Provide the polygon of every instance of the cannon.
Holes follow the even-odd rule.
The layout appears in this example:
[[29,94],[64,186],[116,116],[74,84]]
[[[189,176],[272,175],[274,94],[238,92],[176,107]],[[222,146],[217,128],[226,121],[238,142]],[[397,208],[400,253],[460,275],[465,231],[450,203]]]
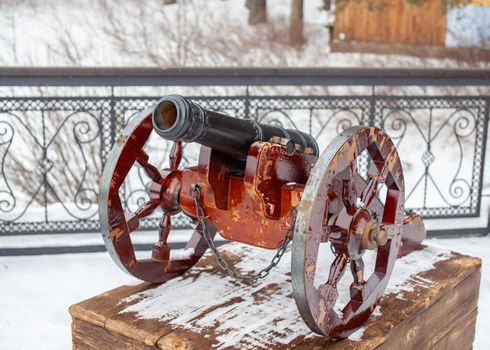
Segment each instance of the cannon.
[[[117,139],[105,166],[101,182],[99,213],[101,229],[107,250],[121,269],[142,280],[154,283],[162,283],[182,274],[194,265],[209,247],[221,269],[250,284],[266,276],[282,257],[291,241],[291,274],[294,298],[302,318],[312,331],[333,339],[345,338],[361,326],[370,316],[385,290],[397,258],[417,248],[426,235],[421,217],[414,213],[406,213],[404,206],[404,180],[402,167],[395,145],[381,129],[364,126],[351,127],[342,132],[320,153],[315,139],[309,134],[259,123],[253,119],[239,119],[206,109],[181,96],[169,95],[161,99],[153,108],[143,111],[133,118]],[[235,271],[220,254],[213,240],[217,232],[226,239],[258,247],[277,250],[270,264],[257,273],[246,274]],[[139,227],[141,220],[154,212],[158,207],[163,212],[158,227],[158,241],[154,243],[150,259],[138,259],[130,235]],[[141,167],[150,180],[145,187],[149,199],[132,212],[126,211],[119,192],[133,166]],[[172,254],[168,241],[172,217],[181,212],[192,219],[195,227],[182,254]],[[153,131],[164,139],[174,142],[170,155],[169,168],[159,169],[151,164],[144,147]],[[201,146],[197,165],[181,169],[182,142],[198,142]],[[318,250],[328,244],[333,254],[328,276],[319,282],[315,278],[316,266],[323,264]],[[339,297],[338,282],[347,275],[346,270],[350,271],[351,282],[345,304],[340,310],[335,305]],[[374,270],[367,275],[362,256],[368,251],[375,255]],[[360,160],[363,156],[367,164],[361,172]]]

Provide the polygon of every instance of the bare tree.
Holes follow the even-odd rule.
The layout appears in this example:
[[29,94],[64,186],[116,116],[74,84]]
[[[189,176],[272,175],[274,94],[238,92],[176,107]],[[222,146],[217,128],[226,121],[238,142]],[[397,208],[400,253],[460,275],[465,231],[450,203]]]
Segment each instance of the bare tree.
[[290,37],[290,45],[295,46],[300,45],[304,43],[303,26],[303,0],[291,0],[291,14]]
[[332,0],[323,0],[323,5],[322,9],[326,11],[329,11],[331,9],[332,5]]
[[249,11],[249,17],[248,22],[250,25],[254,25],[267,22],[267,15],[266,0],[246,0],[246,6]]

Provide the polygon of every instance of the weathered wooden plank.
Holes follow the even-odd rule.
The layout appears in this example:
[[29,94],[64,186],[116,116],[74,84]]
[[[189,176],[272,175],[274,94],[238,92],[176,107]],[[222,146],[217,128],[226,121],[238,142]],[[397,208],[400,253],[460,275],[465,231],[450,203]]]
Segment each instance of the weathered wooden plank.
[[120,333],[116,333],[110,332],[103,328],[83,320],[74,318],[73,323],[73,350],[113,350],[117,349],[146,350],[157,350],[158,348],[154,346],[149,346],[139,341],[126,336]]
[[462,349],[471,349],[475,334],[477,310],[475,309],[463,318],[459,320],[459,322],[440,339],[430,350]]
[[83,320],[99,326],[104,327],[108,316],[118,312],[124,309],[125,305],[114,303],[113,300],[119,300],[128,296],[148,289],[152,285],[144,283],[133,286],[122,286],[94,297],[73,305],[70,307],[69,311],[73,318]]
[[[403,349],[408,347],[419,349],[430,348],[436,344],[450,332],[455,327],[460,327],[466,325],[460,320],[465,320],[468,315],[476,311],[480,277],[480,271],[478,270],[454,287],[454,289],[445,294],[428,308],[414,314],[410,319],[405,321],[397,327],[395,327],[387,334],[385,342],[379,346],[379,350],[398,348]],[[470,342],[458,348],[464,348],[472,344],[472,337]]]
[[[426,248],[398,261],[392,279],[395,285],[381,301],[379,308],[356,337],[333,343],[311,333],[303,323],[292,298],[289,260],[287,256],[266,281],[252,284],[239,283],[215,271],[213,260],[207,257],[184,276],[160,286],[145,284],[121,287],[75,305],[70,308],[73,319],[73,334],[74,348],[89,349],[99,337],[106,344],[119,336],[123,338],[116,348],[141,349],[169,349],[174,348],[187,349],[228,348],[286,349],[296,345],[299,349],[360,349],[403,348],[407,347],[426,348],[437,345],[447,338],[470,346],[474,335],[471,331],[464,335],[457,332],[462,328],[471,329],[471,313],[475,311],[480,277],[480,263],[479,259],[448,253],[440,254],[435,250]],[[271,252],[233,244],[222,248],[238,269],[249,270],[266,263],[270,258]],[[410,277],[404,270],[415,264],[423,264],[427,270]],[[90,326],[96,335],[91,337]]]

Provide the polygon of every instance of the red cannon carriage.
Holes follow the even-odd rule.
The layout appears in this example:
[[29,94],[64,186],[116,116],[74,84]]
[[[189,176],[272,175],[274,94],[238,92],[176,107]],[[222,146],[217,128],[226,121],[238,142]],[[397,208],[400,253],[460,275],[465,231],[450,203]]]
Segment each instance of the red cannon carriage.
[[[102,231],[107,249],[114,260],[123,270],[147,282],[162,283],[182,274],[196,263],[209,247],[215,256],[220,267],[236,277],[250,280],[266,276],[282,256],[292,240],[291,267],[293,294],[302,317],[311,330],[334,339],[344,338],[360,327],[373,311],[385,289],[397,258],[413,250],[426,236],[421,218],[413,213],[405,214],[403,170],[396,149],[390,138],[380,129],[362,126],[349,128],[336,137],[321,154],[313,137],[302,132],[261,124],[252,119],[238,119],[205,109],[180,96],[170,95],[161,99],[153,109],[142,112],[131,121],[115,144],[102,176],[99,213]],[[268,249],[279,249],[270,264],[256,275],[238,275],[220,255],[213,241],[216,231],[226,239]],[[163,212],[159,227],[159,240],[154,244],[151,259],[136,259],[130,233],[138,228],[140,220],[154,212],[159,206]],[[151,180],[146,186],[149,199],[134,212],[125,212],[119,192],[133,164],[142,167]],[[181,211],[192,219],[196,227],[186,246],[187,255],[172,259],[167,241],[171,226],[171,217]],[[150,164],[144,146],[153,130],[164,139],[175,141],[170,156],[170,167],[161,170]],[[324,264],[319,259],[319,246],[330,243],[334,256],[328,278],[319,284],[314,283],[317,264]],[[198,142],[201,148],[197,166],[179,169],[182,156],[182,142]],[[348,266],[353,280],[349,290],[348,301],[340,312],[333,307],[338,299],[338,284]],[[365,275],[363,256],[368,249],[376,255],[374,270],[370,275]],[[359,168],[358,162],[362,154],[367,156],[369,167],[366,175]]]

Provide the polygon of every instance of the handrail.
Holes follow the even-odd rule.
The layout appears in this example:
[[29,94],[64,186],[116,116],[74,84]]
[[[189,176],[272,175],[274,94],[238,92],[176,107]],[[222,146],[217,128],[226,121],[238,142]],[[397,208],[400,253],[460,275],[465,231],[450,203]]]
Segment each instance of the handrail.
[[144,68],[120,67],[116,68],[96,67],[75,68],[71,67],[45,67],[41,68],[23,67],[5,67],[0,69],[0,86],[173,86],[177,85],[184,86],[249,86],[286,86],[319,85],[397,86],[464,86],[490,86],[490,69],[436,69],[432,68],[422,69],[390,68],[241,68],[237,67],[217,68]]

